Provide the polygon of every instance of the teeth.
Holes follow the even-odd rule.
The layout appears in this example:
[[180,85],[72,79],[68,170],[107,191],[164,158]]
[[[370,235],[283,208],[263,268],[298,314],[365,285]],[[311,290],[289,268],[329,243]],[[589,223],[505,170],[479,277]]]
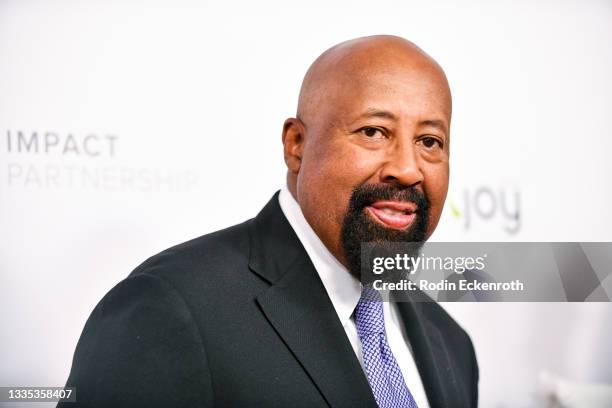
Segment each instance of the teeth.
[[411,212],[407,210],[403,211],[401,211],[386,207],[383,207],[382,210],[387,213],[392,214],[399,214],[406,215],[411,214]]

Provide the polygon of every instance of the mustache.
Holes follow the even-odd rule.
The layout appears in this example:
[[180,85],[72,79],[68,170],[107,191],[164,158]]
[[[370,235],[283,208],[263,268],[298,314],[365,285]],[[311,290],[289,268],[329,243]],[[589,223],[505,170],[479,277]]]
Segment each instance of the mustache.
[[429,202],[424,193],[413,186],[402,186],[383,184],[368,184],[357,187],[353,190],[349,204],[349,212],[361,210],[377,201],[384,200],[388,200],[414,203],[417,207],[417,212],[427,213],[429,206]]

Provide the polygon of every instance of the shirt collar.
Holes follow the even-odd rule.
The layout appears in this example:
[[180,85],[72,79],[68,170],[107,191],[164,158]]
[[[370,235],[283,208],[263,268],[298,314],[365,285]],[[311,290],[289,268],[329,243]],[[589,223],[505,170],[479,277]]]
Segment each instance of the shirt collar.
[[284,214],[304,247],[316,270],[326,290],[328,295],[343,326],[348,323],[361,295],[361,285],[358,279],[351,274],[333,255],[322,242],[306,220],[299,205],[285,185],[279,192],[279,204]]

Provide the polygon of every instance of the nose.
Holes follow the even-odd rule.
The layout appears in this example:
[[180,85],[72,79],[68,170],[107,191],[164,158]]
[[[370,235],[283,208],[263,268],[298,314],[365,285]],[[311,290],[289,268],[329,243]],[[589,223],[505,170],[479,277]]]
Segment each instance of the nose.
[[423,181],[424,177],[420,168],[416,150],[414,145],[410,144],[403,144],[399,143],[389,154],[388,159],[382,167],[380,175],[382,182],[400,184],[404,186],[415,186]]

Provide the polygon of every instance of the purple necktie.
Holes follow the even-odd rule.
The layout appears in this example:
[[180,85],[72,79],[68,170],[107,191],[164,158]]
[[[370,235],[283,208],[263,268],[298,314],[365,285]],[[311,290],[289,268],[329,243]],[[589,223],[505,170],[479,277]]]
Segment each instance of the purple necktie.
[[416,403],[405,383],[401,372],[388,344],[386,337],[382,303],[379,293],[370,287],[364,287],[362,294],[354,313],[358,334],[362,344],[364,366],[367,378],[378,406],[382,408],[418,408]]

